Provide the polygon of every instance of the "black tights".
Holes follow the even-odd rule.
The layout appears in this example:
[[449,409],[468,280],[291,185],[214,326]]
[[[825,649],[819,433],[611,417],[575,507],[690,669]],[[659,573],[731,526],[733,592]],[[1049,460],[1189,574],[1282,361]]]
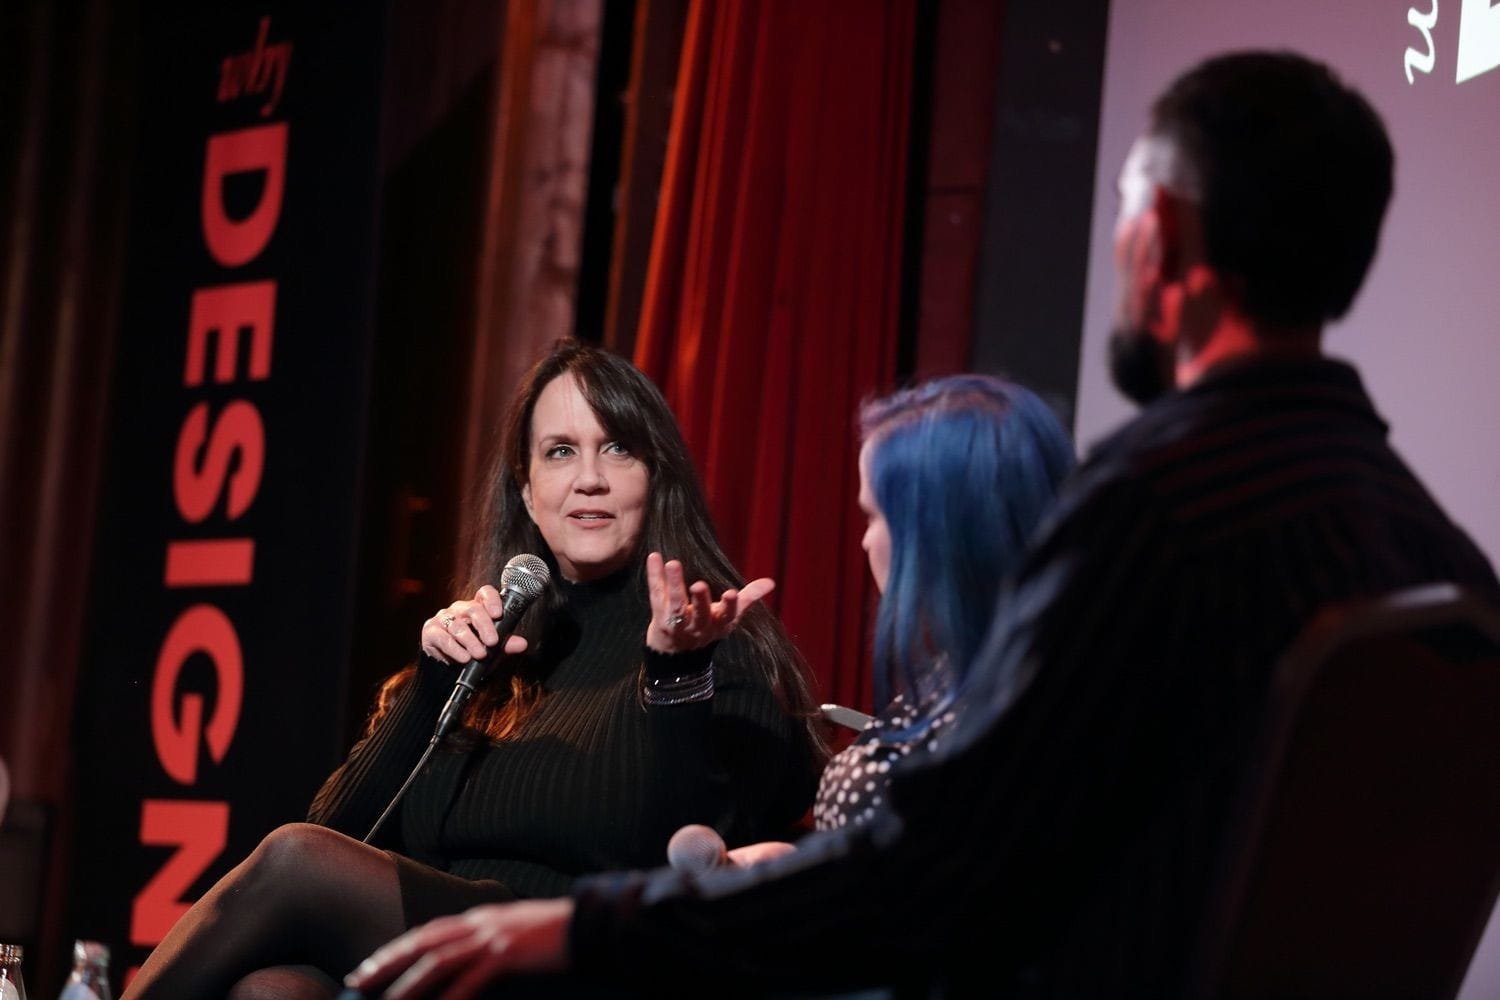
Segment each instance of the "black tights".
[[120,1000],[136,1000],[279,996],[310,1000],[335,995],[339,980],[365,957],[405,929],[396,866],[387,854],[329,829],[309,824],[291,824],[277,829],[185,913],[149,957]]

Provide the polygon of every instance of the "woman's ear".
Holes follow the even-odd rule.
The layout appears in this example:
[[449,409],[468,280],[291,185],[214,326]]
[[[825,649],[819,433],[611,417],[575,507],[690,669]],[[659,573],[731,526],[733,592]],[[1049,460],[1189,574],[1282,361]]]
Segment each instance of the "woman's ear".
[[531,498],[529,482],[521,486],[520,494],[529,517],[535,522],[535,518]]

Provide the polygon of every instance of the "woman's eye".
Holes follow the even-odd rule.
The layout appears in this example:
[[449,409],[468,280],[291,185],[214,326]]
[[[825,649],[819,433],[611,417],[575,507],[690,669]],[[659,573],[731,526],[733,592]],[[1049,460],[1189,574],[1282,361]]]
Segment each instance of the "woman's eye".
[[572,448],[567,445],[556,445],[546,451],[546,457],[551,458],[561,458],[570,456],[572,453]]
[[606,454],[621,456],[629,456],[630,452],[626,446],[618,442],[612,442],[605,446],[604,450]]

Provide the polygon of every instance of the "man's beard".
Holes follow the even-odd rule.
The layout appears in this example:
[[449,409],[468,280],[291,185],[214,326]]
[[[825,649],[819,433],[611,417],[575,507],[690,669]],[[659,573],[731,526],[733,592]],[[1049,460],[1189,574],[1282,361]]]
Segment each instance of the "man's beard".
[[1174,388],[1173,356],[1171,349],[1140,328],[1120,326],[1111,331],[1108,343],[1108,360],[1111,379],[1118,390],[1136,404],[1145,407]]

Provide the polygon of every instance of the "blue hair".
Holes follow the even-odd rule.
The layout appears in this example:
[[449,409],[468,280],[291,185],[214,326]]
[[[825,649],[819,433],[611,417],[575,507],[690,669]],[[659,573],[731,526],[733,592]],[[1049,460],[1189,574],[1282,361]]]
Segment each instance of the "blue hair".
[[992,376],[959,375],[929,381],[866,404],[860,412],[861,434],[868,447],[866,472],[873,498],[887,522],[891,547],[889,573],[875,621],[874,682],[879,705],[888,704],[900,688],[915,705],[921,702],[936,680],[950,692],[962,683],[993,618],[1003,583],[1017,570],[1025,548],[1075,461],[1071,439],[1049,407],[1030,390]]

